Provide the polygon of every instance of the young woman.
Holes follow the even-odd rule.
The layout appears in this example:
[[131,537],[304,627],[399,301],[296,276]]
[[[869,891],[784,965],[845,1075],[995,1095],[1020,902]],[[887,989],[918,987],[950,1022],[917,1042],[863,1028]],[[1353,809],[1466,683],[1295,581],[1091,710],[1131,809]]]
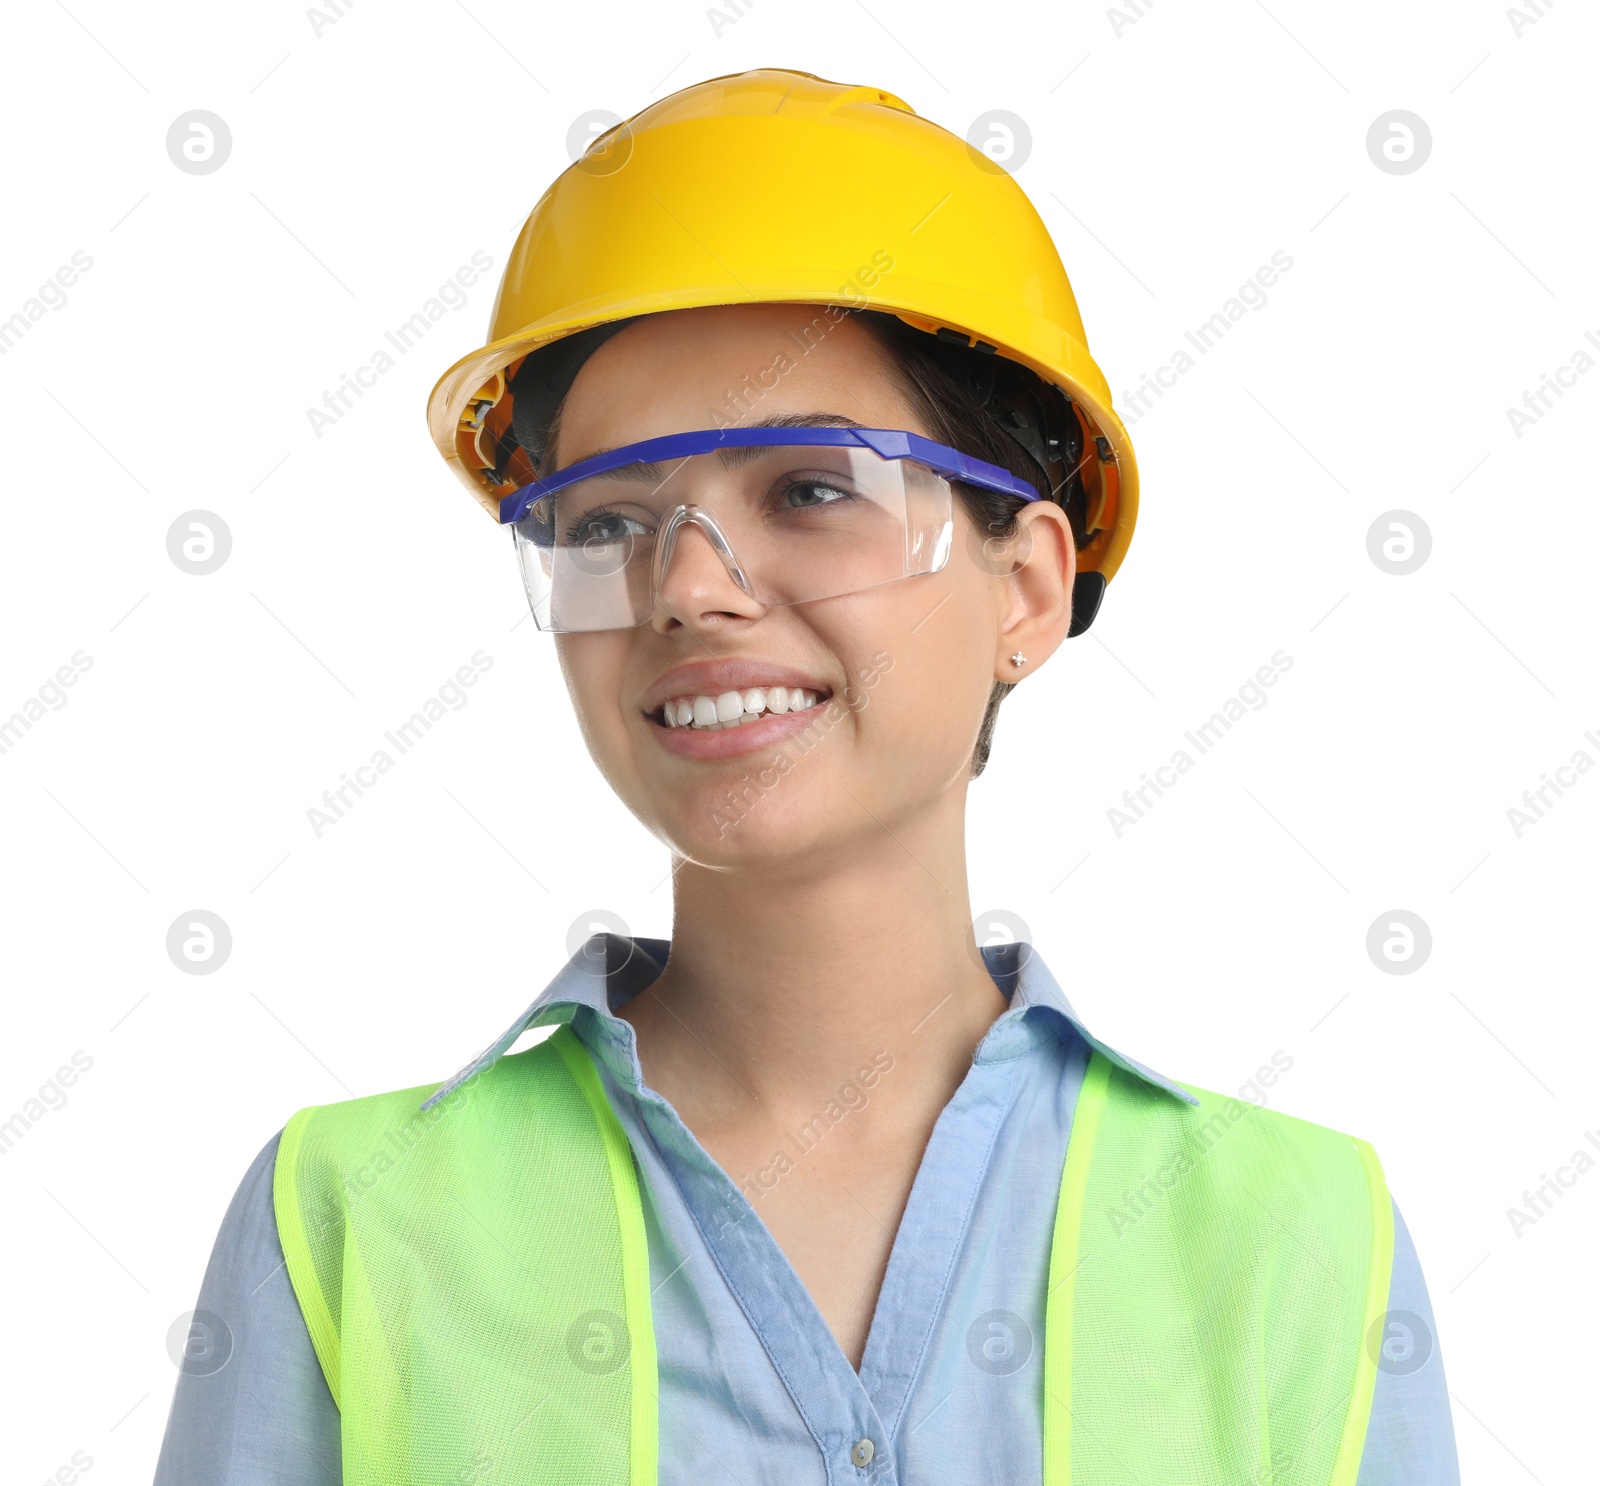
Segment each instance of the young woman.
[[[1421,1273],[1370,1146],[1336,1132],[1171,1081],[1092,1037],[1030,946],[974,947],[963,832],[968,782],[983,769],[1000,700],[1089,622],[1129,542],[1136,471],[1050,238],[1010,175],[885,92],[765,69],[688,87],[613,130],[547,192],[523,229],[500,290],[491,342],[441,379],[430,412],[441,451],[512,535],[536,623],[551,634],[587,746],[610,787],[674,854],[672,940],[595,935],[486,1052],[446,1083],[300,1110],[260,1154],[231,1206],[205,1280],[158,1472],[160,1486],[465,1482],[1300,1483],[1411,1486],[1456,1481],[1446,1390]],[[510,1044],[541,1025],[555,1031],[515,1056]]]

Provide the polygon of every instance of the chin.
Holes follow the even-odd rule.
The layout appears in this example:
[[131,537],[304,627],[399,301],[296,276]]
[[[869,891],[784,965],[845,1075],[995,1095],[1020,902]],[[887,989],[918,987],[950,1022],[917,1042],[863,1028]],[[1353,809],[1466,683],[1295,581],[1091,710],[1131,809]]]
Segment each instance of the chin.
[[[653,834],[676,854],[710,870],[763,867],[782,864],[788,868],[820,847],[839,843],[852,834],[856,822],[831,819],[841,808],[860,815],[848,794],[782,754],[737,770],[727,769],[715,783],[707,781],[686,792],[675,793],[667,809],[654,800],[648,816]],[[861,789],[852,790],[861,799]]]
[[762,792],[753,775],[749,784],[738,778],[721,789],[704,789],[699,807],[687,814],[677,812],[667,836],[674,850],[699,864],[708,867],[741,865],[754,866],[766,861],[792,860],[815,843],[816,824],[798,798],[782,799],[784,781]]

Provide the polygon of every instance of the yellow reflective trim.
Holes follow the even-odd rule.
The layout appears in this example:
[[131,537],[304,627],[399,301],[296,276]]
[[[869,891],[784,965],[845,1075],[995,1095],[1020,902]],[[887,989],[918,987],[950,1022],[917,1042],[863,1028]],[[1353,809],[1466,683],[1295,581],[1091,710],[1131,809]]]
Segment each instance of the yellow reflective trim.
[[593,1112],[602,1139],[615,1198],[620,1238],[624,1293],[624,1317],[628,1331],[632,1401],[630,1425],[630,1486],[656,1486],[658,1469],[658,1366],[654,1332],[647,1237],[630,1144],[606,1097],[586,1047],[572,1033],[568,1024],[561,1024],[551,1039]]
[[1371,1340],[1372,1328],[1387,1311],[1392,1275],[1394,1243],[1393,1210],[1382,1168],[1374,1148],[1365,1140],[1353,1139],[1366,1173],[1372,1213],[1372,1244],[1365,1301],[1365,1320],[1361,1336],[1351,1400],[1329,1486],[1355,1486],[1366,1439],[1377,1372],[1377,1354]]
[[1051,1246],[1044,1343],[1043,1480],[1046,1486],[1067,1486],[1071,1479],[1070,1440],[1072,1339],[1075,1286],[1087,1181],[1100,1121],[1107,1102],[1110,1065],[1098,1052],[1091,1054],[1073,1114]]
[[340,1399],[340,1337],[320,1286],[306,1233],[300,1204],[297,1171],[301,1141],[319,1106],[310,1106],[297,1111],[284,1126],[275,1158],[273,1180],[273,1199],[277,1229],[286,1267],[314,1348],[336,1406]]

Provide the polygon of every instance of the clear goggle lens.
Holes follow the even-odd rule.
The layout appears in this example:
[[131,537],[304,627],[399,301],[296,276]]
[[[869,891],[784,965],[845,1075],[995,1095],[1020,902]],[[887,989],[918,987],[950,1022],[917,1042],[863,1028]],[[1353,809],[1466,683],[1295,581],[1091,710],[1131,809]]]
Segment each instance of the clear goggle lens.
[[953,533],[951,488],[947,478],[913,458],[885,458],[866,448],[773,444],[722,449],[668,460],[627,464],[540,496],[511,527],[535,622],[542,631],[566,632],[635,627],[651,619],[658,584],[667,580],[672,555],[686,541],[707,541],[721,559],[730,579],[752,599],[768,607],[824,599],[943,569]]

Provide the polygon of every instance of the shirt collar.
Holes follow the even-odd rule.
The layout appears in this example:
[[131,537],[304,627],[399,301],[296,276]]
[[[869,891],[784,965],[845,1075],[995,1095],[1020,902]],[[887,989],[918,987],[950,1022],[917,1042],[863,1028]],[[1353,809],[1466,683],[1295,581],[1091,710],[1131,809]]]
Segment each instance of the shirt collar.
[[[616,1016],[614,1011],[656,979],[665,967],[670,951],[670,940],[606,933],[589,937],[540,994],[495,1041],[423,1102],[423,1111],[493,1064],[529,1029],[584,1018],[597,1050],[618,1083],[637,1094],[643,1083],[631,1025]],[[1151,1086],[1193,1105],[1199,1102],[1182,1087],[1109,1046],[1088,1031],[1035,947],[1023,942],[981,947],[984,963],[1010,1005],[986,1032],[973,1056],[983,1063],[1017,1056],[1069,1029],[1110,1062]]]

